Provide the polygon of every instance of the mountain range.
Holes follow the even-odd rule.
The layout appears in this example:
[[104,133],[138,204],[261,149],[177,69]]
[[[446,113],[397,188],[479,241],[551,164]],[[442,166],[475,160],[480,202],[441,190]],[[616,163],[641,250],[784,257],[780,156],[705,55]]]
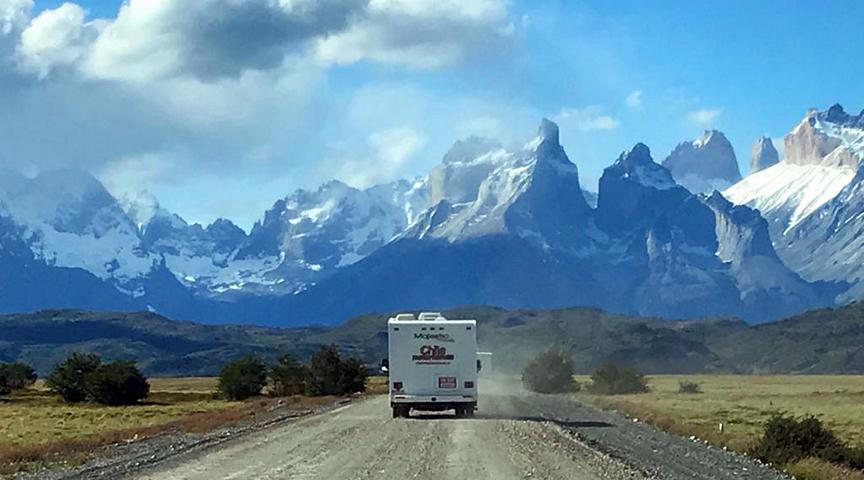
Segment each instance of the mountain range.
[[222,218],[207,226],[192,224],[164,208],[147,192],[117,200],[91,175],[76,171],[49,171],[32,178],[0,171],[0,312],[20,312],[45,308],[149,310],[173,317],[202,321],[288,325],[333,324],[363,313],[416,308],[444,308],[469,304],[491,304],[509,308],[589,306],[623,314],[679,318],[733,316],[760,322],[864,297],[858,233],[864,228],[864,203],[857,194],[864,176],[858,169],[864,154],[864,115],[849,115],[837,104],[826,111],[811,110],[785,138],[782,161],[770,138],[759,138],[753,148],[751,173],[742,180],[733,148],[721,131],[709,131],[693,141],[683,142],[660,163],[655,162],[647,145],[638,144],[623,153],[603,172],[596,194],[581,187],[578,169],[560,144],[557,124],[543,119],[535,136],[522,147],[508,150],[492,139],[470,138],[457,142],[427,177],[357,189],[334,180],[313,191],[301,190],[276,201],[248,233]]

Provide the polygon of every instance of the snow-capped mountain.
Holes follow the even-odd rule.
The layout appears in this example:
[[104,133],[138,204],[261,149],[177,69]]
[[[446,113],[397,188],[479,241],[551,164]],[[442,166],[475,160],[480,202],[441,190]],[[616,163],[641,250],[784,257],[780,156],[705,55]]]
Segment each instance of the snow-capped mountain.
[[766,136],[761,136],[754,144],[751,150],[751,167],[749,175],[756,173],[779,163],[779,154],[775,147],[771,138]]
[[[582,190],[578,169],[560,144],[558,126],[544,119],[535,136],[520,148],[508,149],[493,141],[473,137],[456,143],[426,178],[399,181],[359,190],[334,180],[315,190],[299,190],[275,202],[248,234],[224,218],[208,226],[188,223],[146,192],[116,201],[94,177],[80,172],[46,172],[31,180],[12,173],[0,173],[0,267],[6,286],[0,288],[0,309],[63,307],[151,309],[177,317],[201,320],[282,324],[335,323],[355,314],[409,308],[443,308],[463,304],[492,304],[508,307],[595,306],[624,313],[673,317],[736,315],[756,322],[831,303],[840,285],[855,284],[864,274],[856,261],[864,226],[859,192],[864,175],[858,174],[864,122],[834,107],[826,112],[811,112],[786,139],[786,159],[747,177],[723,194],[700,195],[739,176],[733,150],[721,132],[712,131],[678,147],[662,166],[654,161],[647,146],[639,144],[616,159],[602,174],[597,195]],[[762,140],[756,152],[760,165],[772,163],[770,141]],[[34,284],[50,286],[22,302]],[[864,297],[854,286],[840,299]],[[833,259],[830,266],[811,255],[821,247],[819,257]],[[71,281],[81,288],[62,287]]]
[[[474,168],[481,165],[486,174],[481,181],[467,182],[459,175],[449,177],[459,182],[458,195],[444,195],[427,215],[409,229],[401,238],[442,238],[452,243],[482,236],[508,233],[546,246],[578,248],[585,234],[583,221],[590,209],[580,188],[577,168],[569,159],[559,143],[558,125],[544,119],[535,138],[519,152],[508,152],[502,149],[493,150],[467,162],[462,162],[459,168],[472,169],[472,176],[478,173]],[[441,192],[458,191],[443,182]],[[446,219],[441,217],[446,211]]]
[[840,105],[835,105],[826,111],[810,110],[785,138],[785,155],[783,160],[775,165],[748,177],[724,193],[734,203],[756,207],[769,222],[772,241],[783,261],[809,281],[846,282],[854,286],[851,292],[841,296],[842,300],[863,299],[864,287],[856,287],[864,277],[864,261],[860,256],[859,239],[864,231],[864,203],[860,198],[862,175],[860,168],[864,155],[864,114],[857,116],[847,114]]
[[404,230],[427,205],[426,183],[420,179],[413,181],[401,181],[360,190],[337,181],[331,181],[315,191],[300,190],[276,203],[253,228],[249,237],[231,261],[238,263],[264,262],[276,267],[259,269],[264,272],[259,281],[273,286],[276,292],[293,293],[327,276],[336,269],[356,262],[384,245]]
[[694,193],[710,194],[716,190],[722,191],[740,180],[741,176],[736,157],[733,147],[722,132],[715,130],[707,130],[696,140],[679,144],[663,162],[663,166],[670,170],[675,179],[678,183]]
[[719,193],[707,201],[677,184],[669,170],[654,162],[647,147],[641,144],[622,154],[601,178],[597,209],[592,209],[581,195],[577,169],[559,144],[557,126],[544,120],[535,138],[519,151],[494,150],[477,156],[476,163],[489,163],[487,176],[478,184],[476,195],[465,193],[462,198],[474,200],[456,204],[442,198],[402,235],[367,258],[341,270],[312,289],[287,300],[282,309],[324,323],[363,312],[410,308],[441,308],[462,304],[490,304],[513,306],[591,305],[622,312],[677,317],[709,315],[740,315],[750,319],[766,319],[825,302],[816,290],[783,265],[770,245],[766,224],[752,208],[731,206]]
[[35,258],[50,266],[83,269],[110,283],[123,293],[136,297],[143,296],[142,281],[158,263],[158,259],[147,252],[143,245],[137,228],[116,201],[98,181],[89,174],[73,170],[45,172],[32,179],[8,172],[0,175],[0,198],[5,204],[11,218],[22,228],[21,237],[31,250]]

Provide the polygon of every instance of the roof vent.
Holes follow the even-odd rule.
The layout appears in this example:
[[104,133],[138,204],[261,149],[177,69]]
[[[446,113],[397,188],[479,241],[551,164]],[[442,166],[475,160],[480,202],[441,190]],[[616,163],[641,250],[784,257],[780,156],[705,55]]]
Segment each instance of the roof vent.
[[424,312],[419,314],[419,320],[424,321],[442,320],[446,320],[440,312]]

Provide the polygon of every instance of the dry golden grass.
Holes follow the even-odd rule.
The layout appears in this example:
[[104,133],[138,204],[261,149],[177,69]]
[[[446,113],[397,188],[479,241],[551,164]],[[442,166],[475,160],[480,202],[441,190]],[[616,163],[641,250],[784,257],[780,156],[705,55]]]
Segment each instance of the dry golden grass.
[[[853,445],[864,446],[864,410],[860,407],[864,402],[864,376],[745,376],[723,375],[689,375],[685,376],[649,376],[650,393],[634,395],[604,396],[580,394],[582,399],[604,408],[613,408],[680,433],[684,433],[731,446],[741,447],[759,438],[764,421],[774,412],[783,411],[797,416],[814,415],[841,438]],[[699,394],[678,394],[679,381],[698,382],[703,392]],[[719,423],[724,423],[724,435],[719,434]]]
[[864,480],[864,472],[856,471],[846,468],[838,466],[816,459],[807,459],[787,467],[786,470],[800,480]]
[[172,379],[150,379],[151,393],[146,402],[136,406],[108,407],[92,404],[67,404],[51,393],[40,382],[31,389],[18,392],[0,401],[0,452],[0,474],[30,469],[45,463],[60,461],[80,461],[99,446],[128,441],[169,431],[205,432],[228,424],[250,419],[274,406],[278,401],[296,409],[306,409],[334,402],[334,397],[321,397],[313,398],[298,396],[281,399],[260,397],[241,402],[228,402],[215,395],[216,378],[176,378]]
[[[631,395],[601,396],[579,393],[578,398],[605,409],[615,409],[670,432],[685,436],[693,435],[717,445],[727,446],[738,451],[747,451],[761,436],[763,425],[773,412],[782,411],[798,416],[814,415],[839,437],[853,446],[864,447],[864,380],[864,376],[790,376],[675,375],[648,377],[651,393]],[[842,476],[847,470],[820,462],[809,460],[789,467],[800,472],[800,477],[812,480],[845,479],[860,478],[856,476]],[[680,380],[699,383],[703,394],[678,394]],[[585,383],[591,381],[586,377],[579,377],[578,381]],[[723,432],[718,428],[722,422]]]
[[366,393],[372,395],[385,394],[389,394],[389,377],[383,376],[372,376],[367,379],[366,388]]

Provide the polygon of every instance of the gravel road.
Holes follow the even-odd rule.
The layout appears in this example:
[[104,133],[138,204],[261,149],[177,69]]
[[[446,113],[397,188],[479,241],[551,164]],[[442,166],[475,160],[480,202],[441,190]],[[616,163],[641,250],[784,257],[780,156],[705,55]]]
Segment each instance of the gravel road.
[[693,441],[669,435],[612,413],[598,411],[562,396],[518,395],[491,392],[485,389],[476,418],[456,419],[449,415],[414,415],[409,419],[391,419],[387,397],[375,397],[248,435],[210,450],[176,458],[137,475],[137,479],[407,479],[463,480],[470,479],[671,479],[739,479],[780,480],[786,477],[749,459]]

